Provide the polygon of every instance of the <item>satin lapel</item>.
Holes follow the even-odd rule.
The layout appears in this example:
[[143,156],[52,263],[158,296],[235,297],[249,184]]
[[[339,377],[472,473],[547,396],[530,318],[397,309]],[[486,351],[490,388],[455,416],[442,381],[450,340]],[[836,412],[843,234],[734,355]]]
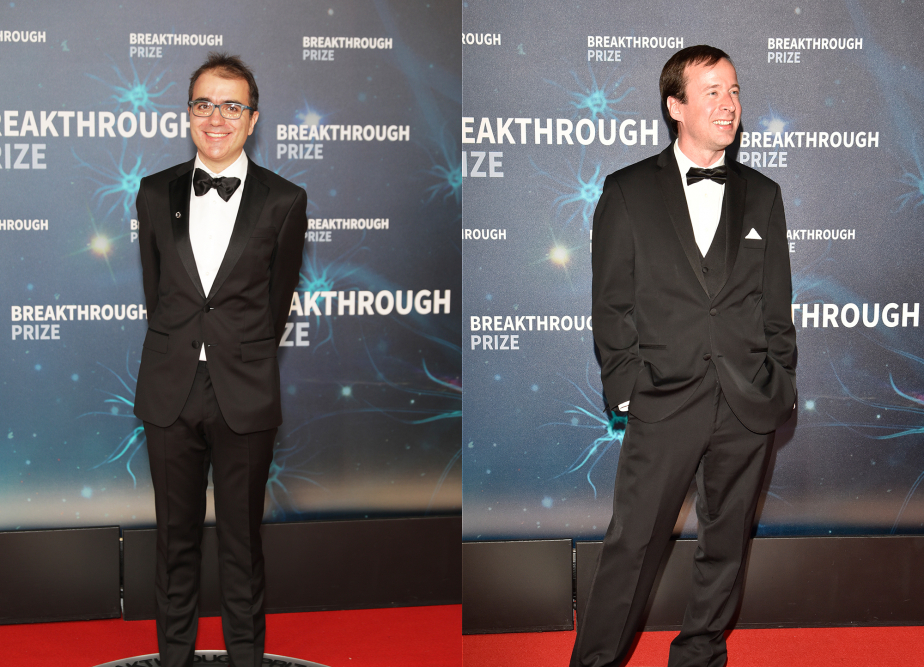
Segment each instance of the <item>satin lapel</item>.
[[177,178],[169,183],[170,213],[172,217],[172,227],[174,242],[181,260],[194,286],[201,296],[205,298],[204,290],[199,275],[189,235],[189,207],[192,179],[192,168],[194,160],[179,167]]
[[724,198],[726,209],[726,262],[725,279],[715,294],[720,292],[731,275],[737,256],[740,244],[744,217],[747,181],[737,173],[734,163],[729,163]]
[[260,178],[257,166],[249,160],[247,175],[240,205],[228,247],[211,288],[209,298],[215,295],[232,271],[244,250],[257,223],[269,193],[269,189]]
[[672,143],[659,157],[658,163],[661,168],[657,175],[664,202],[682,247],[686,255],[694,275],[699,282],[703,290],[708,294],[708,290],[702,273],[701,256],[695,238],[683,187],[680,180],[679,169],[673,151]]

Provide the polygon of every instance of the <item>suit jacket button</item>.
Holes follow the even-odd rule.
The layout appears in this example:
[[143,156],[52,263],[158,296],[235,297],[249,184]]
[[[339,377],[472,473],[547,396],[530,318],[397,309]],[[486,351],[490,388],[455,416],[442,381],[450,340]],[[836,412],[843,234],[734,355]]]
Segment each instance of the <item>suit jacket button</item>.
[[191,344],[194,349],[198,349],[200,345],[199,341],[195,340],[193,340]]
[[714,308],[712,308],[709,312],[710,315],[712,316],[716,316],[717,314],[717,310]]
[[210,309],[210,307],[206,305],[204,306],[203,307],[203,311],[204,313],[208,313]]
[[711,358],[711,354],[707,353],[703,355],[703,360],[705,361],[709,361]]

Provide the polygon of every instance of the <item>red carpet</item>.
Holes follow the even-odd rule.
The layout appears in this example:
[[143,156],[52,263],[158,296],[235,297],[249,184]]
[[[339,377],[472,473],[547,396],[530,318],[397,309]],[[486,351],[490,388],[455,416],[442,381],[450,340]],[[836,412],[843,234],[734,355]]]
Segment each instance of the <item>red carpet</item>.
[[[335,667],[461,667],[461,605],[267,615],[266,652],[274,654],[303,659]],[[128,621],[116,620],[0,626],[0,665],[19,665],[87,667],[127,657],[157,652],[154,621]],[[197,649],[224,649],[219,617],[200,619]]]
[[[924,627],[882,627],[878,628],[838,628],[734,630],[728,638],[729,667],[921,667],[924,663]],[[551,632],[486,635],[468,635],[463,638],[464,667],[567,667],[576,632]],[[667,665],[669,644],[677,632],[643,632],[628,667],[663,667]]]

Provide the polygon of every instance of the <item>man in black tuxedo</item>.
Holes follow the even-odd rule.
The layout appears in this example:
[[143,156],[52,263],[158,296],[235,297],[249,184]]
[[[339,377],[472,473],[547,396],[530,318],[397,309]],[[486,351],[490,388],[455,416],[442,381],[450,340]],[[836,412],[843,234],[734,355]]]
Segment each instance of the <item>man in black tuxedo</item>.
[[680,634],[672,642],[668,667],[723,667],[727,661],[724,634],[739,603],[745,562],[758,497],[768,463],[774,430],[789,418],[795,403],[796,340],[791,318],[791,279],[783,204],[779,185],[752,169],[725,159],[725,150],[735,139],[741,112],[736,71],[727,54],[711,46],[693,46],[676,53],[665,65],[660,80],[662,104],[678,140],[663,152],[609,175],[594,214],[592,303],[594,338],[600,353],[602,381],[609,408],[629,412],[616,478],[613,510],[572,655],[571,667],[614,667],[622,665],[629,652],[661,560],[692,479],[697,483],[698,543],[693,565],[692,589]]
[[262,664],[265,632],[264,567],[260,529],[264,508],[264,496],[277,428],[281,424],[280,383],[276,354],[299,273],[307,223],[305,190],[250,161],[242,149],[258,118],[258,90],[251,70],[236,56],[215,53],[191,76],[189,91],[190,132],[197,151],[196,159],[142,179],[136,203],[144,289],[149,321],[138,377],[134,412],[144,423],[154,488],[157,526],[156,613],[160,659],[164,667],[192,666],[196,632],[202,533],[210,465],[212,469],[218,540],[223,634],[232,666],[257,667]]

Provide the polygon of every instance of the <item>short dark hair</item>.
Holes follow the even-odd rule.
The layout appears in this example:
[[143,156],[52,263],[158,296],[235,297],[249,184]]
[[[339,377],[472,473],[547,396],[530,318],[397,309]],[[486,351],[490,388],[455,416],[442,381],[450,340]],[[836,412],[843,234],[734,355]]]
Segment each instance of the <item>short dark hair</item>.
[[242,79],[247,82],[249,89],[249,99],[247,106],[253,107],[251,113],[258,110],[259,93],[252,70],[244,63],[240,56],[230,54],[222,52],[209,52],[207,60],[191,75],[188,92],[188,99],[192,101],[194,86],[199,77],[206,72],[214,72],[217,76],[227,79]]
[[682,103],[686,103],[686,83],[685,70],[688,65],[702,64],[709,68],[722,59],[726,59],[732,64],[731,58],[723,50],[707,45],[695,45],[676,52],[667,62],[664,66],[661,73],[659,83],[662,107],[662,111],[672,131],[676,135],[678,130],[676,121],[671,117],[667,105],[668,97],[674,97]]

